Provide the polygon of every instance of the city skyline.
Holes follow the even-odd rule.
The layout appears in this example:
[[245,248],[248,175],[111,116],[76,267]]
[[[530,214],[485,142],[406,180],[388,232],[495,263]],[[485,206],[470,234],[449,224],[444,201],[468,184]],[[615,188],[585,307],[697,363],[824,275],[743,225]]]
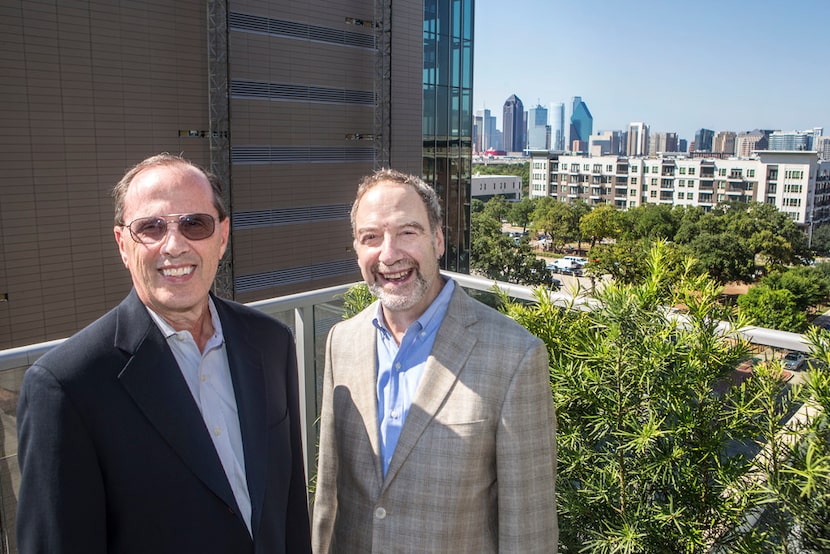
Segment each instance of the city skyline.
[[712,0],[699,0],[692,9],[673,3],[643,0],[636,3],[586,2],[556,3],[546,0],[521,0],[509,10],[491,0],[476,1],[474,77],[474,110],[490,109],[502,131],[502,105],[512,94],[521,99],[526,110],[540,104],[548,109],[561,102],[568,106],[574,96],[581,96],[594,118],[594,132],[626,129],[630,122],[642,121],[654,132],[674,132],[691,143],[698,128],[740,132],[758,128],[788,131],[830,127],[830,105],[823,91],[830,89],[830,77],[824,69],[823,32],[830,15],[830,3],[820,0],[804,0],[794,3],[740,1],[720,4]]

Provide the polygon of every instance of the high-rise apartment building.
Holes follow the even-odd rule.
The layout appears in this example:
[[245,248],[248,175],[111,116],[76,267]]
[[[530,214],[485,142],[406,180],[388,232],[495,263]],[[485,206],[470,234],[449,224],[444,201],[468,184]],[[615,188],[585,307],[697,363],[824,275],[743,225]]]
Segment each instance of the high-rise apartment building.
[[503,108],[503,120],[502,118],[504,149],[509,152],[522,152],[525,147],[525,114],[522,101],[514,94],[509,97],[505,102]]
[[572,202],[579,199],[591,205],[612,205],[620,209],[627,209],[649,204],[697,206],[707,212],[722,202],[761,202],[774,206],[804,228],[830,223],[830,160],[821,160],[815,152],[761,151],[756,157],[747,159],[691,157],[675,154],[644,157],[594,156],[536,152],[532,153],[529,188],[531,197],[550,196],[561,202]]
[[644,156],[649,154],[649,128],[644,122],[631,122],[628,127],[627,133],[626,154],[630,156]]
[[569,139],[569,143],[568,148],[572,151],[582,151],[586,150],[589,142],[589,138],[593,132],[593,118],[589,109],[579,96],[574,96],[572,102],[572,107],[570,120]]
[[694,150],[698,152],[712,152],[712,144],[714,135],[714,131],[702,128],[695,133]]
[[230,244],[216,284],[217,293],[246,302],[360,279],[350,239],[349,210],[359,178],[384,164],[421,175],[438,190],[446,214],[444,229],[448,244],[444,266],[462,270],[467,263],[472,115],[472,0],[434,2],[395,5],[375,0],[310,0],[303,2],[264,0],[210,0],[201,3],[148,0],[138,3],[85,0],[69,3],[35,0],[7,3],[3,10],[4,31],[0,39],[3,100],[0,113],[4,126],[0,164],[0,348],[65,337],[113,307],[132,286],[113,241],[111,188],[128,167],[149,155],[164,151],[178,153],[215,171],[225,183],[232,224]]
[[550,147],[550,128],[548,124],[548,110],[542,106],[537,104],[537,106],[528,110],[527,143],[527,148],[531,150],[548,150]]
[[716,133],[713,140],[712,152],[730,155],[734,155],[736,150],[736,133],[731,131],[721,131]]

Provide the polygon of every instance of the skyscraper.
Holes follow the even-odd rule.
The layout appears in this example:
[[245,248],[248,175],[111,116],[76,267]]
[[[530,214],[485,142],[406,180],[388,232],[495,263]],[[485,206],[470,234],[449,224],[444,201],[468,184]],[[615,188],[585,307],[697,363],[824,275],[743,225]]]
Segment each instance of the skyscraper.
[[231,240],[215,286],[218,293],[243,302],[353,281],[361,278],[350,245],[349,209],[358,179],[381,164],[422,175],[439,191],[446,215],[444,230],[454,262],[444,265],[463,270],[467,255],[471,141],[472,0],[438,0],[392,7],[389,0],[309,0],[303,3],[267,0],[214,0],[192,3],[146,0],[137,5],[99,0],[81,0],[71,3],[14,2],[4,9],[5,32],[0,60],[5,89],[0,115],[6,129],[0,154],[0,348],[65,337],[104,313],[126,294],[131,285],[113,240],[109,191],[127,167],[149,155],[163,151],[179,153],[221,175],[231,213]]
[[579,149],[587,149],[589,138],[593,131],[593,118],[587,106],[579,96],[574,96],[572,103],[572,109],[570,121],[569,143],[568,148],[574,150],[574,144],[578,142],[583,145]]
[[649,128],[644,122],[631,122],[628,127],[627,135],[626,154],[629,156],[644,156],[649,154],[648,145],[649,147]]
[[565,110],[564,103],[557,103],[552,105],[551,116],[551,150],[564,151],[565,149],[566,134],[565,123]]
[[720,131],[714,135],[713,141],[712,152],[719,153],[730,155],[734,155],[736,146],[736,133],[731,131]]
[[714,134],[714,131],[704,128],[700,128],[695,134],[694,148],[696,152],[711,152]]
[[509,152],[523,152],[525,145],[525,118],[523,105],[521,100],[514,93],[504,102],[502,123],[503,125],[503,137],[505,150]]
[[550,129],[548,125],[548,110],[537,103],[537,106],[528,110],[528,129],[527,148],[531,150],[545,150],[549,149]]
[[494,148],[497,146],[496,129],[496,117],[491,115],[491,111],[487,109],[476,111],[475,120],[476,124],[475,151],[482,152],[490,148]]

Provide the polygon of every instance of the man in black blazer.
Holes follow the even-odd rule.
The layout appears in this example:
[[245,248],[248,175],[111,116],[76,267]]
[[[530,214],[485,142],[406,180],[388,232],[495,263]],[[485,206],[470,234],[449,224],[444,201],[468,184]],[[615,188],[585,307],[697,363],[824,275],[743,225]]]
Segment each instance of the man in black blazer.
[[164,154],[146,159],[128,172],[113,191],[116,207],[115,237],[123,260],[132,277],[133,290],[119,306],[38,360],[25,375],[18,408],[19,456],[21,475],[17,522],[20,553],[161,553],[182,554],[303,553],[311,551],[300,425],[296,360],[293,340],[288,328],[258,311],[212,296],[209,292],[228,238],[229,222],[217,180],[181,157]]

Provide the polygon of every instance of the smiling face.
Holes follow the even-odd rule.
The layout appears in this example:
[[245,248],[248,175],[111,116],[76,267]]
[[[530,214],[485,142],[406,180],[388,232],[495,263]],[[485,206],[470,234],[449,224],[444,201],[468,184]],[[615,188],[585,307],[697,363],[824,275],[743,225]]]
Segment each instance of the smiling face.
[[354,218],[354,245],[362,275],[372,291],[381,301],[387,321],[394,320],[405,326],[419,317],[438,295],[443,285],[439,272],[438,260],[444,251],[444,238],[441,229],[431,230],[426,208],[419,194],[409,185],[386,181],[379,183],[366,191],[360,199]]
[[212,236],[202,240],[189,240],[180,233],[177,223],[168,224],[168,233],[157,243],[143,244],[134,241],[127,227],[118,225],[113,228],[123,262],[131,274],[133,284],[142,302],[180,331],[180,321],[196,321],[207,315],[207,298],[218,267],[218,263],[226,248],[229,230],[229,219],[219,222],[210,182],[199,170],[184,164],[173,164],[150,167],[139,172],[131,182],[124,198],[124,225],[128,224],[137,218],[175,214],[204,213],[216,217],[216,227]]

